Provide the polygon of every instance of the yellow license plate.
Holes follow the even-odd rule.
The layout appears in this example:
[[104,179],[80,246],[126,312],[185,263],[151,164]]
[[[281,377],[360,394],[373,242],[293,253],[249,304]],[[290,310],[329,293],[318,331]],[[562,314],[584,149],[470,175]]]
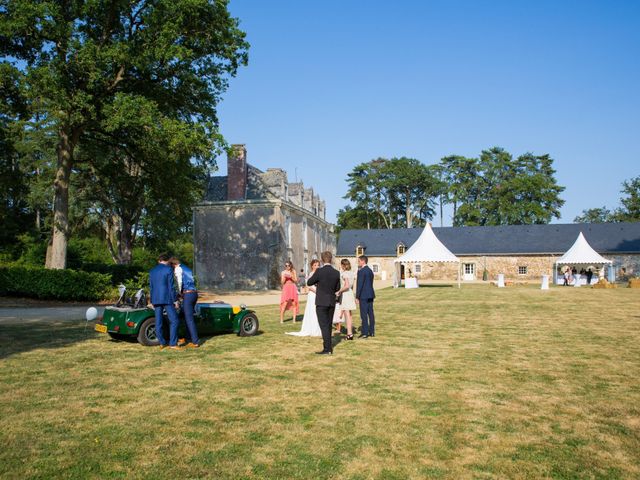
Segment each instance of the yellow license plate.
[[95,327],[95,331],[97,331],[103,333],[107,333],[107,326],[105,325],[96,324]]

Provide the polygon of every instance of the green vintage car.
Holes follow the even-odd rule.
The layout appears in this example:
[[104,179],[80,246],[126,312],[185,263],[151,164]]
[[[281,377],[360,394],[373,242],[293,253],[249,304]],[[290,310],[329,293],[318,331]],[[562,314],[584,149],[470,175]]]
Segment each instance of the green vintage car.
[[[121,295],[121,299],[113,306],[106,307],[103,316],[96,321],[95,330],[109,335],[115,339],[135,338],[140,344],[148,346],[159,346],[155,325],[155,313],[153,309],[146,306],[146,302],[143,297],[136,296],[134,300],[129,302],[122,302],[124,295]],[[196,305],[195,318],[198,334],[202,336],[233,332],[241,336],[252,336],[258,334],[259,324],[257,316],[254,311],[248,309],[245,305],[235,306],[222,302],[200,303]],[[181,320],[179,333],[181,337],[185,337],[186,329],[185,324]],[[168,335],[169,328],[168,321],[165,314],[164,332]],[[183,313],[180,308],[179,315],[183,320]]]

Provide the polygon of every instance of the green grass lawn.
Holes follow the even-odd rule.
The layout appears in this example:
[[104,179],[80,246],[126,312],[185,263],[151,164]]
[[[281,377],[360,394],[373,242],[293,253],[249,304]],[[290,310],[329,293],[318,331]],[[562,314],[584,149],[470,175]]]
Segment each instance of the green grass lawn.
[[333,357],[315,355],[322,340],[291,337],[282,333],[300,328],[298,323],[279,325],[277,307],[258,307],[262,334],[249,339],[228,335],[209,338],[201,349],[174,352],[109,340],[108,336],[83,331],[83,322],[0,326],[0,477],[12,479],[39,478],[181,478],[252,479],[563,478],[640,478],[640,291],[631,289],[600,290],[557,287],[545,292],[533,287],[494,288],[482,284],[458,288],[437,287],[380,291],[376,302],[377,336],[373,339],[338,343]]

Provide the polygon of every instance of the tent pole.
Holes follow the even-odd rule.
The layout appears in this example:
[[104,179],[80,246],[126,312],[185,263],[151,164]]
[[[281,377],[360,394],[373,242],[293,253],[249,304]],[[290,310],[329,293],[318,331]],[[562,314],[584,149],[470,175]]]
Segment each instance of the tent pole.
[[458,287],[460,290],[461,286],[461,279],[460,281],[461,275],[460,276],[461,270],[461,264],[459,261],[458,275]]

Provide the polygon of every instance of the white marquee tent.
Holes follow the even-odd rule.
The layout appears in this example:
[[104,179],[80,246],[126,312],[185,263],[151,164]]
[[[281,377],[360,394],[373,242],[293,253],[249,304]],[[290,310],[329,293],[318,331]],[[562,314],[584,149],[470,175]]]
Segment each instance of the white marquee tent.
[[556,261],[556,272],[557,270],[557,265],[587,266],[596,265],[605,266],[603,265],[612,264],[612,261],[605,258],[598,254],[589,244],[581,231],[576,240],[566,253]]
[[[452,253],[446,247],[436,236],[430,224],[428,222],[419,238],[415,242],[404,254],[395,260],[396,265],[405,264],[427,262],[448,262],[460,264],[460,260]],[[460,287],[460,268],[458,268],[458,287]]]

